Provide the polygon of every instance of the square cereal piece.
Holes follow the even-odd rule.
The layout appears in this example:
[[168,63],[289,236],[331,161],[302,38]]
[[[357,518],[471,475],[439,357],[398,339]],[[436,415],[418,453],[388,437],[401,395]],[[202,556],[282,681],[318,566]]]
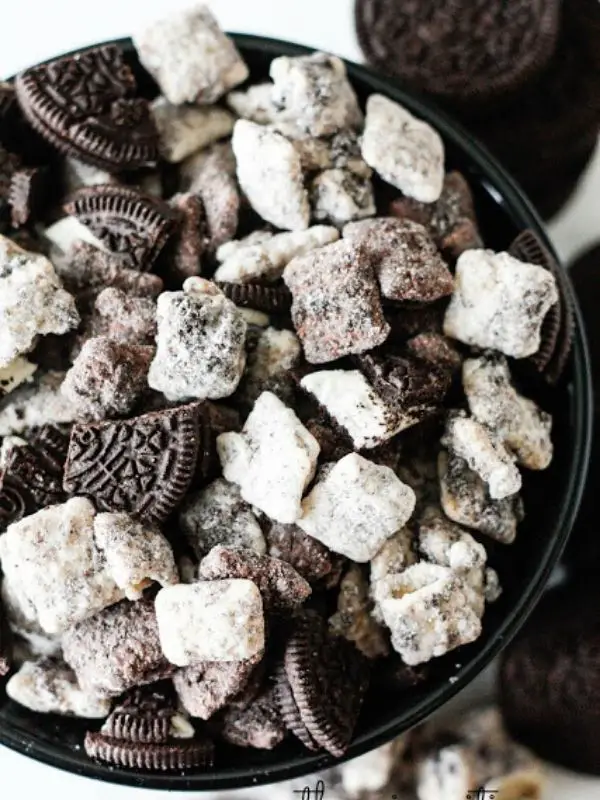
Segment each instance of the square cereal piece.
[[231,134],[235,120],[232,114],[219,107],[184,106],[174,105],[162,96],[153,101],[151,108],[152,117],[158,131],[162,154],[169,163],[178,163],[220,139]]
[[263,219],[279,228],[297,231],[308,229],[310,222],[310,207],[299,154],[291,142],[281,134],[271,129],[246,120],[238,120],[233,130],[232,145],[236,160],[239,183],[252,207]]
[[182,666],[205,661],[241,661],[251,658],[264,650],[265,640],[263,606],[259,589],[252,581],[245,579],[204,581],[190,585],[182,584],[162,590],[156,597],[155,605],[161,646],[165,655],[171,663]]
[[456,265],[455,290],[444,317],[444,334],[471,346],[494,349],[514,358],[524,358],[537,352],[541,343],[541,326],[548,311],[558,300],[558,292],[554,276],[545,268],[518,260],[505,252],[495,253],[490,250],[467,250],[459,258]]
[[375,597],[384,621],[391,633],[392,645],[407,665],[414,666],[440,656],[455,648],[476,640],[481,632],[481,620],[479,615],[472,607],[459,579],[450,568],[426,563],[417,563],[400,574],[388,577],[377,583]]
[[359,370],[322,370],[306,375],[301,381],[302,388],[313,395],[333,420],[349,434],[356,449],[373,448],[391,438],[402,429],[402,422],[395,410],[386,404]]
[[552,416],[541,409],[531,400],[519,394],[513,386],[508,364],[505,358],[490,354],[478,358],[465,360],[463,367],[463,386],[471,412],[475,418],[492,430],[510,452],[514,453],[519,464],[527,469],[542,470],[548,467],[551,462],[553,454],[553,446],[551,437],[552,423]]
[[444,178],[444,147],[440,136],[429,124],[416,118],[401,105],[379,94],[372,94],[367,101],[367,111],[362,143],[362,155],[367,164],[373,168],[384,181],[399,189],[406,195],[424,203],[433,203],[441,196]]
[[445,262],[438,251],[425,227],[413,221],[389,218],[383,218],[350,223],[344,227],[343,236],[362,243],[373,258],[374,267],[378,277],[382,295],[386,298],[399,301],[429,303],[451,294],[453,290],[453,278]]
[[341,59],[335,56],[320,52],[305,56],[291,57],[281,56],[271,62],[270,75],[273,80],[272,98],[280,119],[291,122],[299,129],[314,137],[330,136],[345,128],[358,127],[362,124],[362,116],[355,93],[347,78],[345,65]]
[[60,634],[71,626],[121,599],[123,594],[105,568],[103,560],[94,540],[94,520],[96,513],[93,504],[84,498],[73,498],[63,504],[51,506],[12,524],[0,538],[0,563],[6,579],[17,593],[26,598],[43,630],[49,634]]
[[522,483],[520,472],[514,463],[514,459],[501,442],[493,438],[489,429],[464,412],[452,412],[448,416],[442,443],[450,452],[466,461],[470,469],[475,471],[488,487],[489,494],[492,499],[501,499],[515,494],[520,491]]
[[376,212],[374,192],[370,177],[359,176],[346,169],[336,168],[322,171],[313,180],[311,186],[311,200],[313,215],[316,220],[330,221],[335,225],[341,226],[349,222],[373,216]]
[[509,544],[515,539],[518,522],[523,518],[522,503],[519,495],[494,500],[489,495],[486,485],[477,474],[469,468],[466,460],[443,451],[439,456],[438,464],[442,507],[445,513],[452,521],[483,533],[504,544]]
[[76,327],[80,320],[73,297],[64,290],[52,264],[45,256],[23,250],[6,237],[0,235],[0,368],[8,367],[16,357],[31,350],[40,335],[54,334],[61,335]]
[[123,601],[106,609],[68,630],[62,638],[63,653],[65,660],[75,672],[79,684],[83,690],[100,696],[111,697],[117,696],[131,688],[169,677],[176,670],[164,657],[160,645],[154,602],[150,599],[144,599],[137,602]]
[[389,467],[378,465],[353,452],[344,457],[330,468],[324,477],[317,481],[312,490],[302,503],[302,516],[296,523],[304,532],[320,541],[332,550],[358,562],[366,562],[373,558],[387,540],[407,522],[414,510],[416,499],[413,490],[401,482]]
[[320,448],[316,440],[306,429],[292,410],[288,408],[271,392],[263,392],[259,397],[246,421],[242,433],[229,432],[221,434],[217,439],[217,448],[225,478],[239,485],[243,499],[255,506],[273,519],[285,523],[294,522],[302,513],[300,504],[305,488],[313,478]]
[[249,71],[231,39],[224,34],[208,7],[202,4],[197,4],[186,9],[181,9],[166,18],[158,19],[135,34],[133,40],[141,63],[155,79],[165,97],[173,104],[193,103],[212,104],[232,88],[247,79]]
[[293,296],[291,315],[294,326],[303,345],[306,359],[311,363],[324,363],[352,353],[361,353],[382,344],[388,336],[390,329],[383,315],[380,296],[371,261],[362,246],[346,240],[341,240],[294,259],[287,266],[284,272],[284,279]]

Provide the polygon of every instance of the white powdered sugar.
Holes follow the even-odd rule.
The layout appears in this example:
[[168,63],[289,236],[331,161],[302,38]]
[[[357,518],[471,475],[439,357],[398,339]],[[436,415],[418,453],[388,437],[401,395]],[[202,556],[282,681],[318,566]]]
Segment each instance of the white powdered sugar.
[[338,425],[345,429],[352,439],[355,449],[375,447],[393,436],[403,427],[402,422],[375,391],[361,372],[357,370],[324,370],[308,374],[301,380],[301,386],[315,396],[317,400]]
[[278,132],[245,120],[238,120],[233,131],[232,145],[236,159],[238,181],[254,210],[265,220],[280,228],[290,230],[304,230],[310,226],[310,208],[299,155],[291,142]]
[[318,479],[309,495],[303,500],[301,517],[296,523],[304,532],[320,541],[332,550],[358,562],[365,562],[373,558],[387,540],[406,523],[412,514],[415,506],[415,495],[411,488],[401,482],[390,468],[378,465],[353,452],[329,468],[324,477]]
[[173,104],[193,103],[211,104],[248,77],[249,71],[231,39],[224,34],[208,7],[203,4],[197,4],[186,9],[181,9],[149,24],[134,34],[133,41],[141,63],[155,79],[165,97]]
[[0,398],[8,394],[21,385],[30,381],[37,369],[37,365],[30,362],[25,358],[18,356],[5,366],[0,369]]
[[524,358],[537,352],[541,343],[541,327],[547,312],[558,300],[558,292],[555,279],[549,271],[539,266],[520,261],[505,252],[495,253],[491,250],[475,249],[462,253],[456,265],[455,290],[444,317],[444,333],[466,344],[482,348],[492,348],[515,358]]
[[295,413],[287,407],[271,392],[263,392],[259,397],[246,421],[242,433],[228,432],[217,436],[217,448],[225,478],[239,485],[243,499],[254,505],[274,520],[285,523],[295,522],[302,512],[300,502],[305,489],[314,475],[320,448],[316,440],[301,423]]
[[203,581],[190,585],[182,584],[161,590],[156,598],[155,605],[161,647],[168,661],[181,667],[205,661],[241,661],[250,658],[264,651],[265,637],[263,607],[260,591],[252,581],[243,579]]
[[313,215],[316,220],[331,221],[334,225],[341,226],[349,222],[373,216],[376,212],[375,200],[373,186],[369,177],[359,176],[348,170],[339,168],[324,170],[313,179],[311,186],[311,202]]
[[444,146],[438,133],[427,123],[414,117],[410,112],[399,104],[381,95],[373,94],[367,100],[367,111],[362,143],[362,155],[367,164],[377,172],[381,178],[403,192],[407,196],[424,203],[433,203],[440,197],[444,179]]

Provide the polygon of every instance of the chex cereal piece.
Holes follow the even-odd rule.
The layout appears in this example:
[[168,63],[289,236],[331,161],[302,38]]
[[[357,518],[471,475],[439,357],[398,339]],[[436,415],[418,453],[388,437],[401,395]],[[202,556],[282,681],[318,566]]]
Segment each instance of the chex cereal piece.
[[282,229],[293,230],[304,230],[309,227],[310,211],[307,192],[304,186],[300,158],[292,143],[279,133],[246,120],[237,120],[233,131],[232,144],[236,159],[238,180],[252,207],[263,219]]
[[248,70],[232,40],[223,33],[208,7],[202,4],[195,5],[156,20],[134,34],[133,41],[141,63],[155,79],[165,97],[173,104],[193,103],[210,104],[248,77]]
[[425,226],[429,231],[439,249],[453,259],[458,258],[465,250],[482,247],[482,240],[478,227],[471,190],[465,178],[460,172],[454,171],[445,174],[442,192],[436,203],[422,203],[406,196],[400,197],[393,201],[389,209],[389,213],[402,219],[411,219]]
[[385,623],[390,630],[392,645],[407,665],[413,666],[440,656],[457,647],[475,640],[481,633],[481,617],[472,606],[460,580],[450,568],[424,563],[418,563],[408,567],[402,574],[389,576],[376,584],[375,598]]
[[346,456],[336,463],[322,479],[318,479],[314,487],[302,504],[302,517],[296,522],[300,528],[323,543],[332,550],[358,562],[365,562],[373,558],[386,541],[405,524],[412,514],[415,506],[415,495],[411,488],[401,482],[390,468],[377,465],[355,453]]
[[160,646],[154,603],[150,598],[134,602],[125,600],[104,610],[70,629],[64,634],[62,642],[64,658],[74,671],[82,689],[107,697],[116,696],[131,688],[168,677],[176,670],[165,659]]
[[453,278],[446,264],[437,250],[426,229],[417,223],[410,220],[384,218],[351,223],[345,226],[343,233],[345,238],[349,238],[362,243],[371,255],[383,296],[389,299],[401,301],[432,302],[452,293],[453,289]]
[[463,364],[463,384],[471,412],[475,418],[492,430],[510,452],[514,453],[520,465],[529,469],[540,470],[546,468],[552,460],[553,448],[551,437],[552,421],[551,415],[541,409],[531,400],[519,394],[513,385],[508,364],[504,358],[492,355],[487,355],[478,358],[468,359]]
[[249,549],[237,547],[233,548],[217,545],[201,562],[199,568],[199,578],[206,580],[216,580],[242,578],[253,581],[259,588],[265,609],[290,609],[302,605],[310,595],[312,590],[307,581],[299,575],[293,567],[284,561],[267,555],[259,555]]
[[352,565],[340,582],[336,613],[329,620],[329,625],[333,633],[342,636],[352,643],[368,658],[374,659],[388,655],[389,649],[385,633],[382,628],[372,615],[372,602],[369,597],[369,586],[359,566]]
[[365,178],[357,175],[348,170],[337,168],[322,171],[313,179],[311,186],[311,204],[315,220],[330,221],[334,224],[340,226],[352,221],[373,216],[376,212],[375,200],[373,186],[369,178]]
[[411,337],[406,343],[406,349],[409,354],[422,361],[428,362],[437,367],[455,372],[461,368],[464,358],[451,341],[440,333],[430,332],[424,332]]
[[188,496],[179,510],[179,526],[198,558],[203,558],[215,545],[248,548],[261,555],[265,553],[266,549],[265,539],[258,521],[250,505],[244,502],[236,485],[219,478],[197,492]]
[[345,65],[340,58],[324,53],[317,52],[307,56],[290,57],[280,56],[271,62],[270,75],[274,83],[272,95],[279,118],[293,122],[297,127],[314,137],[329,136],[347,127],[359,127],[362,122],[362,116],[355,93],[347,78]]
[[334,568],[334,556],[322,543],[304,533],[297,525],[287,525],[275,522],[266,533],[267,549],[268,555],[282,560],[288,563],[306,580],[312,583],[326,577],[331,574]]
[[234,706],[226,710],[223,716],[220,732],[222,738],[234,746],[271,750],[283,741],[287,733],[281,717],[276,699],[276,694],[274,686],[268,686],[246,707],[239,708]]
[[97,509],[103,511],[125,511],[153,523],[163,522],[180,503],[187,492],[196,471],[199,448],[199,420],[201,409],[199,402],[148,413],[125,420],[117,420],[75,425],[72,429],[63,482],[66,492],[92,498]]
[[218,106],[206,107],[187,105],[174,105],[163,97],[159,97],[151,104],[151,113],[158,131],[161,150],[164,158],[171,163],[179,163],[189,156],[231,133],[234,125],[234,116]]
[[407,527],[403,527],[386,541],[370,561],[370,579],[372,585],[390,575],[399,574],[416,561],[417,557],[413,547],[413,532]]
[[100,419],[128,414],[147,389],[147,375],[154,353],[154,347],[123,344],[104,337],[90,338],[85,342],[71,369],[66,374],[61,391],[77,408],[78,415],[83,418]]
[[234,237],[237,230],[241,200],[236,178],[236,163],[230,141],[218,143],[186,160],[181,166],[182,188],[199,196],[204,208],[207,245],[212,253],[221,245]]
[[79,325],[79,317],[73,297],[63,289],[52,264],[45,256],[25,251],[4,236],[0,236],[0,326],[2,333],[0,340],[0,368],[8,366],[15,357],[32,349],[37,336],[49,334],[63,334]]
[[153,297],[143,296],[129,296],[126,290],[112,286],[101,291],[96,297],[91,315],[84,321],[82,340],[91,337],[104,336],[124,344],[137,345],[153,345],[156,332],[156,303]]
[[179,583],[179,579],[172,550],[168,541],[157,526],[141,522],[125,513],[99,513],[94,520],[94,541],[103,554],[106,564],[106,570],[128,599],[137,600],[141,598],[144,590],[154,581],[163,586]]
[[28,429],[41,427],[46,424],[66,424],[71,423],[75,420],[77,413],[72,403],[62,395],[61,388],[65,373],[53,371],[42,375],[32,383],[22,385],[4,399],[0,399],[0,436],[4,436],[22,433]]
[[422,202],[433,203],[440,197],[444,178],[444,146],[439,134],[427,123],[415,117],[401,105],[379,94],[369,96],[362,145],[362,155],[365,161],[387,182],[399,189],[406,195]]
[[517,524],[522,518],[522,505],[519,495],[494,500],[489,495],[486,485],[476,473],[469,468],[465,460],[442,451],[439,457],[439,470],[441,497],[441,503],[445,514],[456,523],[483,533],[500,542],[510,544],[516,536]]
[[281,278],[285,267],[295,257],[304,255],[339,239],[339,233],[336,228],[324,225],[315,225],[304,231],[286,232],[274,235],[260,232],[260,237],[251,236],[237,242],[227,242],[217,252],[217,258],[221,263],[214,274],[214,280],[235,283],[245,283],[260,280],[275,281]]
[[25,358],[18,356],[4,367],[0,368],[0,398],[8,394],[21,385],[30,381],[37,369],[37,365],[30,362]]
[[245,400],[253,403],[263,390],[268,388],[269,381],[274,377],[291,369],[299,363],[301,355],[301,347],[298,339],[292,331],[266,327],[259,335],[254,346],[247,355],[247,368],[242,382],[241,391]]
[[349,434],[356,449],[372,448],[391,438],[402,429],[403,425],[394,408],[390,408],[369,383],[359,370],[322,370],[307,374],[301,381],[301,387],[312,394],[335,422]]
[[351,740],[368,684],[369,676],[368,662],[356,648],[341,637],[335,637],[330,634],[326,621],[313,611],[306,611],[296,618],[293,631],[286,644],[283,661],[276,674],[276,698],[285,726],[311,750],[322,748],[334,755],[343,755]]
[[558,301],[558,292],[554,276],[546,268],[523,262],[504,252],[498,253],[483,249],[466,251],[459,258],[456,265],[455,290],[444,317],[444,333],[466,344],[483,348],[491,348],[516,358],[524,358],[537,352],[541,342],[541,327],[547,312]]
[[[362,158],[360,143],[360,133],[356,130],[347,128],[326,139],[317,139],[305,136],[301,138],[293,137],[293,143],[299,153],[304,170],[310,173],[320,172],[324,170],[342,170],[350,173],[366,181],[372,177],[373,171]],[[286,133],[279,124],[278,128],[282,133]]]
[[501,442],[491,437],[490,430],[473,418],[462,412],[455,412],[448,415],[442,443],[452,454],[465,460],[470,469],[475,471],[488,486],[490,498],[499,499],[513,495],[520,491],[522,482],[520,473],[511,456]]
[[158,298],[157,311],[158,332],[156,339],[157,349],[155,358],[150,367],[148,382],[150,387],[162,392],[170,400],[183,400],[191,398],[221,398],[232,394],[237,387],[245,367],[245,352],[244,347],[246,324],[235,306],[216,286],[207,281],[203,291],[183,292],[165,292]]
[[262,653],[245,660],[200,662],[178,670],[173,677],[173,683],[183,708],[194,717],[207,720],[227,705],[244,691],[262,657]]
[[[88,617],[120,599],[123,595],[105,568],[95,543],[93,526],[95,514],[94,506],[84,498],[73,498],[64,504],[49,507],[12,524],[0,539],[0,561],[6,578],[30,603],[43,630],[50,634],[61,633],[75,623]],[[21,568],[23,563],[29,564],[25,574]]]
[[395,412],[398,430],[403,430],[412,426],[439,410],[451,383],[451,373],[407,356],[390,352],[385,354],[366,353],[355,357],[355,361],[381,399]]
[[202,269],[202,257],[206,246],[205,227],[205,213],[201,198],[191,193],[179,193],[172,196],[168,201],[170,206],[179,217],[179,225],[176,233],[173,237],[165,259],[165,277],[171,282],[178,285],[190,277],[198,276]]
[[274,123],[278,116],[278,111],[273,100],[273,84],[269,82],[251,85],[245,90],[232,91],[227,96],[226,100],[227,104],[237,116],[247,119],[258,124],[267,124]]
[[311,363],[324,363],[352,353],[360,353],[382,344],[388,336],[389,327],[384,318],[374,271],[368,255],[362,247],[346,240],[341,240],[294,259],[287,266],[284,272],[284,279],[293,296],[292,319],[303,346],[306,359]]
[[104,718],[110,712],[111,702],[107,698],[82,690],[79,686],[74,672],[57,658],[46,658],[36,661],[26,661],[6,684],[6,693],[9,698],[32,711],[88,718]]
[[190,585],[182,584],[160,590],[155,601],[160,640],[163,652],[170,662],[180,667],[203,661],[238,661],[248,659],[262,652],[265,642],[263,605],[259,589],[252,581],[245,579],[204,581]]
[[220,435],[217,440],[217,447],[225,478],[239,485],[243,499],[256,506],[273,519],[285,523],[295,522],[302,512],[300,502],[305,489],[314,476],[320,446],[312,435],[306,430],[292,410],[288,408],[271,392],[263,392],[259,397],[246,421],[242,433],[229,432]]

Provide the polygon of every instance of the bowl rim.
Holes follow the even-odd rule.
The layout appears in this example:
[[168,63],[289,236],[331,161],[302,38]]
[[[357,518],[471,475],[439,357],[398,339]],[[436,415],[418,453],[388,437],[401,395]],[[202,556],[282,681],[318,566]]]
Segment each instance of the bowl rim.
[[[591,448],[593,413],[591,374],[588,347],[581,313],[568,275],[547,235],[543,222],[520,187],[483,145],[431,101],[400,87],[395,81],[366,66],[343,59],[350,79],[364,83],[371,92],[379,92],[405,105],[414,113],[434,126],[444,138],[463,151],[473,166],[478,168],[482,182],[490,192],[504,201],[505,210],[518,227],[531,228],[557,260],[561,287],[574,311],[572,392],[573,398],[573,442],[566,495],[555,524],[555,535],[549,542],[526,590],[501,623],[496,635],[458,671],[452,683],[438,684],[417,703],[389,723],[379,725],[354,740],[343,757],[308,753],[286,758],[273,767],[259,765],[229,770],[225,773],[213,771],[189,775],[179,774],[155,774],[107,767],[52,745],[40,742],[33,744],[27,736],[0,724],[0,744],[38,761],[80,776],[133,787],[177,791],[215,791],[245,788],[292,779],[328,768],[366,753],[421,722],[467,686],[501,651],[516,634],[534,608],[566,544],[576,517],[585,485]],[[315,52],[315,48],[279,39],[249,34],[229,33],[241,50],[258,51],[273,57],[280,55],[295,56]],[[82,52],[94,47],[116,44],[131,52],[134,47],[130,36],[84,46],[38,63]]]

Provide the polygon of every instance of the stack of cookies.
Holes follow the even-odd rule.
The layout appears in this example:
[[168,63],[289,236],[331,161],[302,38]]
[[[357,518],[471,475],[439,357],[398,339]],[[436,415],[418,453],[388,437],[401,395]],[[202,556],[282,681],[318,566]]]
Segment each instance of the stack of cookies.
[[523,186],[545,218],[554,215],[571,195],[595,148],[600,126],[600,6],[593,0],[510,0],[426,0],[416,3],[405,0],[356,0],[355,14],[359,43],[370,64],[400,80],[406,87],[429,95],[457,117],[468,130],[484,142]]

